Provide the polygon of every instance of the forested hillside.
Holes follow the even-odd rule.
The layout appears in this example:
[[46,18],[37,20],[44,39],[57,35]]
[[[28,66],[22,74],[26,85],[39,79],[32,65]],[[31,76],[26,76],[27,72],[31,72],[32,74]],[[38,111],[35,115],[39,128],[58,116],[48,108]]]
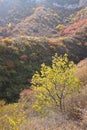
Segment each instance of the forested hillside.
[[87,0],[0,0],[0,123],[0,130],[87,130]]

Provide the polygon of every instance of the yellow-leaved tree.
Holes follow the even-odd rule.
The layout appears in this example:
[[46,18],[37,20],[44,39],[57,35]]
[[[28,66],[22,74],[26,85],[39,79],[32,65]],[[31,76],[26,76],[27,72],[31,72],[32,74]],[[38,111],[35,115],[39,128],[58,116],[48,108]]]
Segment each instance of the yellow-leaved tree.
[[41,69],[40,72],[36,72],[33,76],[32,79],[32,88],[34,89],[35,93],[35,99],[36,99],[34,104],[33,107],[35,110],[44,114],[45,112],[51,108],[57,108],[61,110],[62,112],[64,109],[64,102],[65,98],[72,94],[74,92],[79,92],[79,89],[81,85],[81,83],[78,78],[75,77],[76,67],[76,66],[73,61],[69,61],[68,56],[66,53],[64,56],[58,56],[56,53],[52,60],[52,66],[47,66],[44,64],[41,65]]

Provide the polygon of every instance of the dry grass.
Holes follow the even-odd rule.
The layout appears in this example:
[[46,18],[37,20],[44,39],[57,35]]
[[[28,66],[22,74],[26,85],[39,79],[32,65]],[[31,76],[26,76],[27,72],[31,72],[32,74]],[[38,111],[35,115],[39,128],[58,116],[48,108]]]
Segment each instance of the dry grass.
[[[31,108],[32,104],[31,103],[32,101],[28,99],[32,99],[31,96],[32,98],[32,93],[30,93],[31,91],[28,92],[31,94],[28,98],[26,102],[23,97],[23,101],[20,101],[20,105],[21,105],[19,108],[22,106],[23,106],[22,112],[23,110],[26,114],[27,116],[25,125],[22,121],[21,128],[17,129],[19,130],[87,130],[87,94],[86,96],[87,90],[87,85],[82,88],[82,89],[81,93],[77,95],[75,93],[71,98],[67,99],[66,104],[67,108],[66,108],[64,113],[63,114],[57,110],[56,111],[48,110],[50,111],[48,115],[44,117],[42,117],[36,113],[35,114],[32,110],[32,106]],[[9,113],[12,113],[9,111],[15,108],[11,108],[9,109],[8,107]],[[2,100],[1,105],[1,106],[5,104],[4,103]],[[7,125],[5,130],[9,130],[8,129]],[[25,100],[26,98],[26,93],[25,94]],[[6,110],[8,113],[7,109]],[[6,124],[5,121],[4,123]],[[9,129],[12,130],[14,129]],[[23,91],[25,92],[27,91]]]
[[86,84],[87,82],[87,58],[83,60],[78,63],[77,68],[77,73],[76,74],[79,79],[84,83]]
[[22,127],[23,129],[24,130],[86,130],[87,127],[85,126],[87,125],[82,122],[80,122],[69,120],[68,120],[65,118],[64,117],[61,113],[57,112],[58,113],[52,112],[50,112],[50,114],[44,118],[36,117],[31,117],[31,118],[27,120],[27,125]]
[[24,108],[27,113],[27,121],[26,125],[24,125],[22,126],[22,130],[87,130],[87,94],[86,96],[87,90],[87,86],[84,86],[84,88],[82,88],[81,94],[80,92],[77,96],[76,93],[71,97],[65,102],[66,104],[66,108],[64,113],[63,114],[57,110],[55,111],[49,110],[49,114],[47,116],[43,117],[42,117],[36,113],[33,112],[31,107],[31,103],[29,106],[28,102],[26,103]]

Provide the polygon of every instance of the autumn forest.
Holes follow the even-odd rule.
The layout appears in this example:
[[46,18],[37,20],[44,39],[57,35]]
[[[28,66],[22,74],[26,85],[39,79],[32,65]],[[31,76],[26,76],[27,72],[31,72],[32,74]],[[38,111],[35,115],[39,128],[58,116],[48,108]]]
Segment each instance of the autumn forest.
[[87,0],[37,0],[0,0],[0,130],[87,130]]

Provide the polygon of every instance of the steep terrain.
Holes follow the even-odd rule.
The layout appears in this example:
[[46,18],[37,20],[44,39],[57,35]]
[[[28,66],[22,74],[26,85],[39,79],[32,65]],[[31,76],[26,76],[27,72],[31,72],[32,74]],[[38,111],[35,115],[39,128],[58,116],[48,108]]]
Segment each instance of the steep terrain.
[[[78,10],[80,10],[80,8],[73,9],[73,8],[68,9],[70,8],[59,7],[54,4],[55,3],[62,5],[71,5],[75,4],[80,3],[81,6],[81,2],[78,1],[80,0],[75,1],[75,0],[72,1],[68,0],[69,1],[64,0],[60,1],[61,0],[50,1],[48,0],[43,2],[43,1],[28,0],[24,1],[18,0],[12,1],[8,0],[4,0],[0,2],[0,37],[16,36],[21,35],[38,36],[42,36],[53,37],[55,33],[56,34],[58,35],[56,30],[56,26],[59,24],[69,24],[67,23],[71,20],[72,21],[70,17],[69,19],[69,15],[74,13]],[[76,13],[77,17],[75,18],[79,17],[79,15],[82,17],[87,16],[86,13],[86,8],[83,8],[77,15]],[[85,2],[86,4],[86,1]]]
[[67,7],[71,5],[73,6],[78,4],[80,2],[77,0],[78,1],[73,0],[73,1],[68,0],[67,4],[66,0],[62,1],[58,0],[52,1],[52,0],[37,2],[33,0],[25,0],[27,1],[19,0],[12,1],[8,0],[3,0],[5,1],[0,1],[0,75],[1,73],[0,80],[0,98],[3,99],[3,98],[9,102],[13,102],[17,100],[19,96],[20,91],[24,89],[24,88],[28,88],[30,85],[32,75],[34,74],[36,70],[39,70],[40,66],[43,62],[47,64],[48,65],[50,65],[51,61],[51,57],[56,53],[61,54],[62,55],[66,53],[69,55],[69,59],[75,61],[73,62],[77,63],[81,60],[87,57],[87,7],[83,7],[79,8],[75,6],[75,8],[69,8]]
[[24,35],[35,36],[48,36],[49,38],[50,34],[52,37],[52,34],[56,34],[57,33],[55,29],[55,26],[59,23],[61,23],[61,18],[55,11],[50,8],[46,8],[46,7],[41,6],[39,7],[38,7],[34,9],[34,13],[30,16],[27,17],[18,24],[16,26],[13,30],[13,34],[15,35],[15,34],[17,35],[21,33],[26,34]]
[[87,0],[0,0],[0,130],[63,130],[87,130]]
[[83,83],[84,81],[84,84],[87,84],[87,58],[85,58],[85,59],[80,61],[77,65],[77,75],[80,79]]
[[58,38],[42,38],[22,36],[18,38],[12,38],[14,39],[6,38],[1,40],[0,43],[0,85],[0,98],[3,99],[3,98],[9,102],[13,102],[17,100],[19,96],[19,93],[25,88],[29,88],[31,80],[32,75],[36,72],[35,71],[40,69],[40,65],[43,63],[50,65],[51,63],[51,59],[54,54],[57,53],[60,55],[62,55],[66,53],[69,55],[69,59],[74,61],[76,63],[83,59],[87,57],[87,28],[83,30],[83,33],[79,33],[76,35],[72,37],[71,36],[67,37],[65,36]]

